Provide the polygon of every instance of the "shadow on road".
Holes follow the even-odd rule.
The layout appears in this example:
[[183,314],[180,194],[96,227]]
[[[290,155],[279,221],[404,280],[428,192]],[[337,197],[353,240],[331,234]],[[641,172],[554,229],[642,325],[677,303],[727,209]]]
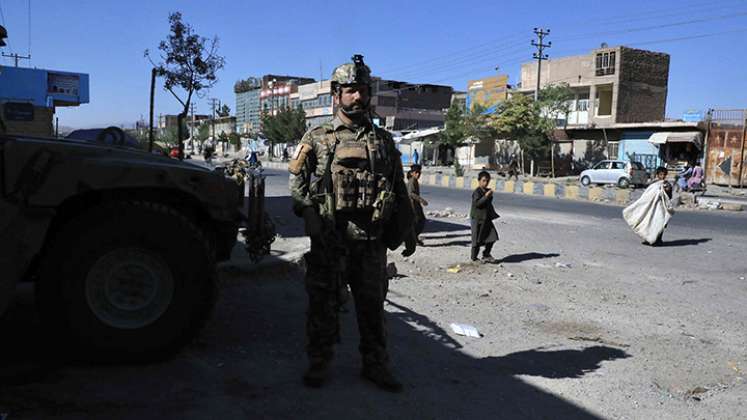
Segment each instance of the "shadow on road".
[[708,242],[712,240],[711,238],[703,238],[699,239],[682,239],[670,241],[665,241],[658,245],[658,247],[673,247],[684,246],[697,245]]
[[529,253],[519,254],[515,254],[507,256],[499,260],[498,263],[518,263],[529,260],[558,257],[561,254],[555,253],[543,253],[531,252]]
[[548,350],[532,348],[489,357],[475,357],[462,351],[463,345],[473,339],[452,336],[426,315],[410,309],[395,292],[387,303],[388,334],[394,368],[407,387],[400,396],[382,392],[359,378],[360,359],[357,351],[358,337],[354,311],[341,315],[341,337],[328,386],[318,390],[303,388],[300,377],[306,365],[304,354],[306,298],[301,272],[290,266],[285,269],[258,275],[221,279],[222,291],[215,315],[197,341],[168,362],[130,366],[49,365],[55,346],[39,337],[32,298],[23,298],[0,325],[4,354],[0,371],[19,366],[28,367],[0,377],[0,412],[10,412],[10,418],[37,418],[56,415],[62,418],[132,418],[151,419],[174,418],[435,418],[500,418],[523,419],[555,418],[598,419],[596,415],[569,401],[526,382],[515,375],[528,375],[549,378],[578,378],[610,361],[629,357],[624,351],[604,346],[572,347]]
[[[429,241],[424,243],[424,245],[420,245],[420,246],[432,248],[442,247],[455,246],[467,246],[471,245],[471,241],[469,240],[460,240],[456,241],[453,241],[441,243],[433,243]],[[424,238],[427,239],[431,239],[429,238]]]
[[427,219],[424,229],[424,233],[439,233],[461,231],[471,228],[467,225],[457,223],[445,222],[441,220]]
[[[303,220],[295,215],[292,210],[292,202],[290,196],[273,196],[265,198],[265,208],[275,224],[277,233],[284,237],[300,237],[305,236],[304,229]],[[435,220],[429,219],[425,226],[424,233],[439,233],[461,231],[470,228],[462,224],[446,222],[439,220]]]

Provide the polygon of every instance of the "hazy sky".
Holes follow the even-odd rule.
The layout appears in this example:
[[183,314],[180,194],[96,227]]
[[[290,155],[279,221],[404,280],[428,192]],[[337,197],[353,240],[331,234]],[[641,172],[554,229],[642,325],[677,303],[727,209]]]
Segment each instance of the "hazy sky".
[[[531,60],[533,27],[551,28],[549,57],[584,54],[606,41],[610,46],[622,44],[671,54],[667,116],[678,117],[688,109],[747,107],[747,0],[735,1],[560,1],[404,1],[194,1],[32,0],[30,46],[33,60],[25,66],[90,73],[91,103],[77,108],[57,108],[61,125],[79,127],[131,123],[148,113],[150,63],[142,56],[145,48],[155,49],[168,32],[168,13],[179,10],[200,35],[220,38],[220,50],[226,59],[226,66],[219,74],[219,83],[208,93],[235,108],[233,84],[237,79],[269,73],[328,78],[334,66],[348,60],[353,53],[362,53],[376,76],[407,81],[446,84],[465,91],[467,80],[496,74],[494,68],[510,75],[510,83],[519,81],[519,64]],[[28,0],[0,0],[0,23],[8,28],[10,46],[2,51],[26,54],[29,48]],[[177,101],[159,88],[155,113],[175,113],[178,109]],[[207,99],[198,99],[197,111],[209,113]],[[6,58],[3,65],[13,65]]]

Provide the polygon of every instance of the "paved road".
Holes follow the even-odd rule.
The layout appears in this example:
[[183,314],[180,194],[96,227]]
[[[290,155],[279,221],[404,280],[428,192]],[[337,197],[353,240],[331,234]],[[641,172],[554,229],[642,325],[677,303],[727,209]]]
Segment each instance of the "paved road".
[[[594,220],[604,223],[611,221],[622,221],[620,206],[533,196],[519,194],[495,193],[494,203],[499,213],[515,213],[520,214],[525,211],[539,211],[556,213]],[[740,235],[747,234],[747,211],[736,212],[691,210],[683,210],[677,212],[670,222],[668,232],[673,232],[682,227],[705,233]],[[465,214],[469,213],[470,191],[421,185],[421,193],[431,203],[427,209],[439,210],[449,207],[460,213]],[[280,170],[266,169],[268,195],[280,196],[287,195],[287,172]],[[745,246],[747,246],[747,237],[745,237]]]
[[[342,341],[337,348],[331,383],[320,391],[303,388],[299,374],[304,370],[304,321],[306,301],[302,274],[289,264],[249,273],[229,270],[221,272],[222,295],[215,314],[199,339],[171,361],[145,366],[48,365],[55,343],[45,343],[34,315],[33,295],[25,289],[0,330],[4,358],[0,358],[0,412],[15,418],[354,418],[490,418],[671,419],[698,418],[741,419],[747,402],[747,335],[745,214],[677,212],[665,236],[665,247],[644,247],[620,218],[620,207],[498,193],[500,241],[493,251],[501,265],[469,264],[469,221],[461,216],[429,220],[423,246],[408,260],[390,252],[400,274],[390,282],[387,322],[393,363],[407,388],[401,396],[381,392],[359,379],[355,314],[342,314]],[[286,171],[267,170],[268,208],[283,236],[274,246],[275,256],[305,246],[300,219],[291,214]],[[430,210],[451,207],[458,213],[467,213],[469,192],[423,186]],[[470,339],[452,334],[449,323],[472,323],[484,336]],[[456,264],[462,268],[451,273],[445,269]]]

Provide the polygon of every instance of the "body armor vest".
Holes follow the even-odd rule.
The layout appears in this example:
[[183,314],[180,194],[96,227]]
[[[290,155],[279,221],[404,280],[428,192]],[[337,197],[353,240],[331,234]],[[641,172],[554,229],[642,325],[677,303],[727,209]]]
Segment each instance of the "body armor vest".
[[341,212],[362,212],[373,211],[380,193],[389,189],[388,173],[390,169],[384,155],[384,145],[371,131],[366,139],[341,141],[337,143],[332,161],[331,168],[335,200],[335,210]]

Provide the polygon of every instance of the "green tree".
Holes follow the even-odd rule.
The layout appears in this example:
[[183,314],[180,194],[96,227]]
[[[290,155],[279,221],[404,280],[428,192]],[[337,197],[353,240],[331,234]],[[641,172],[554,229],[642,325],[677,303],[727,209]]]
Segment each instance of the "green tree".
[[496,131],[498,135],[518,142],[522,149],[530,159],[538,160],[547,159],[550,146],[546,135],[553,127],[553,121],[543,116],[539,102],[535,102],[528,96],[516,94],[499,105],[496,113],[490,117],[489,123]]
[[234,146],[235,151],[236,151],[240,150],[241,146],[241,137],[236,133],[232,133],[228,135],[228,140],[230,144]]
[[238,93],[242,93],[250,90],[257,89],[261,88],[261,79],[254,77],[249,77],[249,78],[237,81],[234,85],[234,92],[238,94]]
[[178,144],[178,131],[177,127],[172,126],[165,129],[160,132],[156,138],[158,142],[168,146],[168,147],[172,147]]
[[570,87],[567,83],[560,83],[551,85],[541,89],[538,96],[539,104],[544,116],[552,120],[559,119],[567,120],[568,114],[571,110],[572,99],[574,98],[574,94]]
[[262,117],[262,124],[264,137],[268,139],[271,147],[276,143],[284,143],[293,144],[300,141],[306,130],[305,111],[300,107],[295,109],[287,108],[282,109],[274,116],[264,111]]
[[228,105],[224,104],[215,112],[217,113],[219,117],[228,117],[230,114],[230,108]]
[[497,132],[494,127],[490,124],[492,114],[487,114],[485,107],[479,104],[475,104],[472,108],[471,112],[464,117],[463,123],[465,135],[474,140],[485,140],[494,139],[497,134]]
[[459,103],[455,102],[449,108],[445,116],[445,125],[440,137],[442,143],[455,147],[461,145],[467,136],[464,122],[465,116],[464,108]]
[[209,138],[210,134],[210,128],[209,124],[205,123],[201,123],[203,124],[199,125],[196,137],[200,142],[203,142]]
[[[170,33],[167,39],[159,43],[160,60],[157,64],[151,55],[150,51],[146,49],[144,54],[154,67],[157,75],[165,78],[164,89],[170,92],[183,107],[178,116],[179,123],[177,137],[181,158],[183,154],[183,146],[182,141],[184,134],[182,123],[189,110],[193,95],[198,94],[204,89],[210,89],[217,81],[216,72],[224,67],[225,59],[218,54],[218,38],[214,37],[208,45],[208,39],[195,34],[191,25],[184,23],[180,12],[175,12],[169,15]],[[176,94],[178,90],[182,90],[182,96]]]

